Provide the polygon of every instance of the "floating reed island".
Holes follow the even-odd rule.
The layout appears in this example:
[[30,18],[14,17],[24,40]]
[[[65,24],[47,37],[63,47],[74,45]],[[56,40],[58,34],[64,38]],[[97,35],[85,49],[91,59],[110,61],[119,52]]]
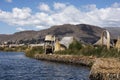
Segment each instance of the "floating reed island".
[[33,58],[40,60],[46,60],[55,62],[68,63],[73,64],[77,64],[90,67],[92,66],[95,60],[95,57],[79,56],[75,55],[66,55],[54,54],[50,55],[50,54],[45,55],[47,54],[35,54],[35,57]]
[[[94,47],[88,46],[83,48],[83,46],[77,42],[77,41],[73,39],[73,42],[69,45],[69,49],[65,50],[65,48],[63,49],[58,41],[57,42],[55,46],[55,50],[56,50],[58,54],[51,54],[53,55],[48,54],[50,50],[50,54],[51,53],[55,52],[53,50],[53,48],[54,47],[52,43],[54,43],[54,39],[52,38],[51,38],[53,42],[50,42],[50,43],[49,47],[47,47],[48,44],[50,40],[46,41],[47,45],[45,45],[45,53],[47,54],[36,54],[35,53],[34,58],[42,60],[45,60],[57,62],[62,62],[67,63],[78,64],[87,66],[91,67],[90,76],[90,80],[120,80],[120,62],[119,58],[120,54],[119,54],[120,52],[119,51],[120,47],[118,46],[114,48],[111,49],[110,47],[113,47],[110,42],[110,33],[106,30],[104,30],[101,35],[100,41],[99,39],[94,45],[99,45],[102,47]],[[116,45],[120,45],[118,44],[119,38],[116,44]],[[113,58],[111,59],[110,57],[116,57],[118,58]],[[107,36],[105,38],[105,34],[106,32]],[[52,45],[51,50],[50,49],[50,45]],[[69,53],[74,53],[73,55],[69,54]],[[108,57],[110,58],[102,58],[103,57]],[[66,55],[66,53],[67,53],[70,55]],[[80,56],[81,54],[85,56]],[[105,49],[104,46],[107,46]],[[77,52],[77,56],[76,54]],[[63,55],[64,53],[65,55]],[[99,58],[100,56],[101,58]]]
[[90,74],[90,80],[120,80],[120,59],[112,58],[113,59],[107,58],[99,58],[98,60],[97,58],[91,69]]

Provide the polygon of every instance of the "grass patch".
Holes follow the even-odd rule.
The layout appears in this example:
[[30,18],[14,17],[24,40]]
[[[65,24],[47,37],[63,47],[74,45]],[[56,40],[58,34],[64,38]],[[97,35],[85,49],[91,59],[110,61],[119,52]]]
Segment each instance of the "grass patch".
[[23,52],[29,47],[25,46],[13,47],[9,47],[5,46],[7,47],[0,47],[0,51],[10,52],[8,51],[12,52],[16,51],[17,52]]
[[32,48],[28,48],[25,50],[25,54],[26,56],[34,58],[35,53],[36,54],[40,54],[44,53],[44,51],[43,47],[30,47]]
[[0,51],[11,52],[25,52],[25,55],[29,57],[34,57],[35,54],[38,53],[40,54],[44,52],[43,47],[37,47],[39,46],[35,47],[32,47],[24,46],[21,46],[17,47],[0,47]]
[[111,57],[116,58],[120,58],[120,52],[116,51],[118,50],[114,48],[110,48],[110,50],[107,49],[106,46],[102,46],[101,48],[101,46],[97,46],[95,47],[92,45],[87,45],[83,47],[82,44],[76,41],[72,43],[71,43],[69,47],[70,48],[64,51],[59,51],[54,53],[56,54],[69,55],[77,55],[90,56],[94,56],[100,58],[98,57],[109,58],[113,58]]

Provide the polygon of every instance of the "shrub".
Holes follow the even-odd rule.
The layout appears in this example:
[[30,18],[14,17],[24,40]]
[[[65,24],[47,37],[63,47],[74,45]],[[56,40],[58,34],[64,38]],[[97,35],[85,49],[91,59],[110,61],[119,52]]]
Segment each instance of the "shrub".
[[0,51],[3,51],[5,49],[2,47],[0,47]]
[[82,48],[82,44],[76,40],[75,40],[69,45],[69,49],[74,50],[80,50]]
[[34,57],[35,54],[39,53],[40,54],[44,52],[43,48],[41,47],[34,47],[30,48],[27,48],[25,51],[25,55],[29,57]]

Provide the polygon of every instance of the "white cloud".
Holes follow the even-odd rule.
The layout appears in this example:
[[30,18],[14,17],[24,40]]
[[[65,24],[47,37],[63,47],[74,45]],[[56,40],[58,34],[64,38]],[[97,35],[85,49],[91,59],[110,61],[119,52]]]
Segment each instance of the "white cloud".
[[112,3],[112,7],[116,8],[119,7],[120,7],[120,3],[116,2],[113,4]]
[[[7,23],[11,25],[22,26],[31,26],[31,27],[35,26],[36,29],[44,29],[54,25],[67,24],[67,23],[76,24],[84,23],[87,24],[95,25],[103,27],[112,27],[110,26],[115,27],[113,26],[118,27],[120,27],[120,17],[119,19],[120,12],[120,8],[119,6],[115,7],[116,6],[112,6],[105,8],[101,8],[99,9],[95,7],[97,6],[93,4],[89,6],[93,6],[88,8],[90,8],[90,10],[86,11],[82,11],[76,7],[72,5],[68,5],[61,3],[60,4],[65,5],[63,9],[62,6],[57,7],[53,6],[55,8],[52,10],[52,14],[51,12],[45,12],[45,10],[43,11],[37,12],[33,14],[31,9],[29,8],[21,8],[23,9],[17,8],[13,8],[11,12],[7,12],[7,11],[0,10],[0,21],[6,22]],[[59,4],[57,2],[55,3],[55,4]],[[116,4],[115,2],[113,5]],[[49,8],[48,10],[50,10]]]
[[29,8],[25,8],[21,9],[17,8],[13,8],[12,12],[14,12],[12,14],[14,18],[23,19],[25,19],[31,16],[30,13],[31,13],[31,9]]
[[62,9],[66,7],[66,4],[57,2],[58,3],[54,3],[54,8],[57,9]]
[[44,11],[50,11],[50,9],[48,5],[44,3],[40,3],[38,7],[39,10]]
[[12,0],[4,0],[7,1],[5,2],[12,3]]
[[36,28],[41,30],[47,28],[44,26],[36,26]]
[[12,12],[1,11],[0,16],[0,21],[6,22],[7,23],[11,25],[18,25],[22,26],[27,25],[30,23],[26,21],[29,20],[31,16],[31,9],[29,8],[23,8],[21,9],[17,8],[13,8]]
[[77,18],[82,18],[81,14],[80,16],[81,13],[77,8],[71,5],[69,6],[68,6],[61,11],[62,12],[52,14],[51,16],[52,20],[53,18],[54,24],[60,25],[58,24],[72,23],[73,24],[80,23],[79,19],[80,21],[80,19]]
[[22,31],[26,30],[21,27],[17,27],[19,28],[15,28],[17,29],[15,30]]
[[97,9],[96,5],[94,4],[89,4],[91,5],[86,5],[82,6],[84,10],[85,9],[87,11],[92,11]]

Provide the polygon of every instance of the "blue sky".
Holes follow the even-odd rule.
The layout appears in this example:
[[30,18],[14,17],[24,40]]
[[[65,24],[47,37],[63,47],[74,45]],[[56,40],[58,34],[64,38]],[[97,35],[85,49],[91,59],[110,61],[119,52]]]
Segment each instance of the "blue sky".
[[96,25],[102,27],[120,27],[120,17],[119,19],[120,11],[120,0],[0,0],[0,34],[9,34],[14,33],[19,31],[30,30],[40,30],[48,28],[54,25],[69,24],[67,23],[74,24],[79,24],[83,23],[87,24]]

